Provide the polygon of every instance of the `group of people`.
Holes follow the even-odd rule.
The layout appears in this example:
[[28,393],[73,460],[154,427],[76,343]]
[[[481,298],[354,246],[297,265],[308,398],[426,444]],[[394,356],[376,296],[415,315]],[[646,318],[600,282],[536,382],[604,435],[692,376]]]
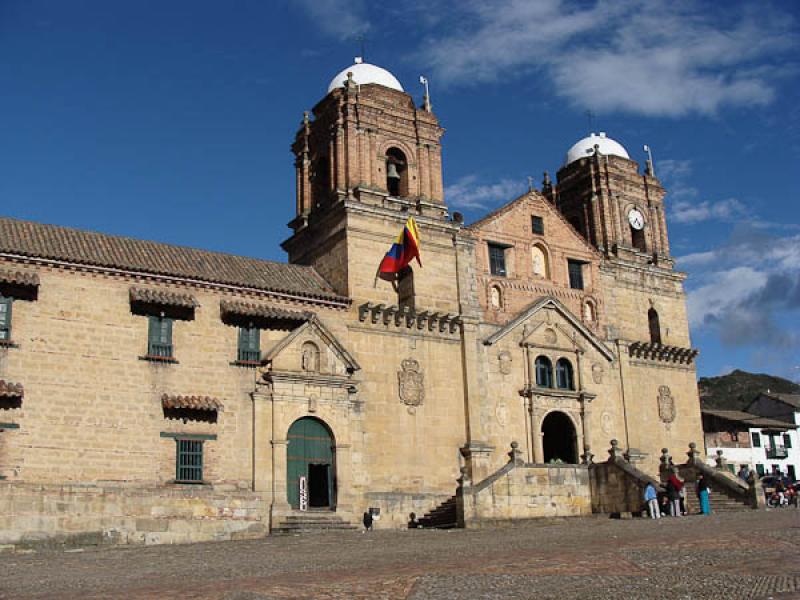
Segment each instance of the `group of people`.
[[[648,483],[644,490],[644,499],[647,505],[650,519],[658,519],[662,516],[668,516],[679,517],[687,514],[685,502],[685,481],[674,471],[668,479],[665,486],[666,492],[660,494],[653,483]],[[703,474],[699,473],[696,480],[695,491],[699,501],[701,513],[705,515],[710,514],[710,488],[706,479]]]

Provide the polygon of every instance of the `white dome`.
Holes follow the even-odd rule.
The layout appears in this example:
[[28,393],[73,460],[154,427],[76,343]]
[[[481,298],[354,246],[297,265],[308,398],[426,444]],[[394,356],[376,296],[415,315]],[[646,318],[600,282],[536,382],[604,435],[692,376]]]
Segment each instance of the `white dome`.
[[347,79],[348,72],[352,73],[354,81],[359,85],[372,84],[378,84],[399,91],[404,91],[402,86],[398,80],[388,71],[378,66],[362,62],[361,58],[356,58],[353,65],[343,70],[332,79],[328,87],[328,93],[340,87],[344,87],[344,83]]
[[565,166],[581,158],[593,155],[596,145],[602,154],[618,156],[623,158],[630,159],[629,155],[623,146],[613,139],[606,137],[605,131],[598,134],[591,133],[590,136],[583,138],[571,147],[567,153],[564,165]]

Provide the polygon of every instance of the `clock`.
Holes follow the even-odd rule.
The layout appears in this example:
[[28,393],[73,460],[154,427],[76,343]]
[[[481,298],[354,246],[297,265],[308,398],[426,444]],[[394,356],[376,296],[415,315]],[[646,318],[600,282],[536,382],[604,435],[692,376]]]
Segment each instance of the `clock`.
[[643,215],[639,209],[633,208],[628,214],[628,219],[631,226],[634,230],[639,230],[643,229],[645,221]]

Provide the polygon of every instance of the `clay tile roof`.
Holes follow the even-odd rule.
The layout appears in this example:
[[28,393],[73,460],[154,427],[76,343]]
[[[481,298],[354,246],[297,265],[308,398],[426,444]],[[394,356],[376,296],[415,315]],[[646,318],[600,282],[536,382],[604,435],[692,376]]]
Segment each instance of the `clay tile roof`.
[[308,312],[293,311],[277,307],[257,304],[239,301],[233,301],[223,300],[219,303],[222,314],[231,314],[281,320],[304,321],[309,320],[313,315]]
[[800,408],[800,394],[771,393],[764,393],[763,395],[776,399],[786,404],[796,408]]
[[781,421],[737,410],[723,410],[701,409],[702,414],[712,416],[733,422],[737,422],[754,427],[775,428],[787,429],[792,427],[792,425]]
[[154,289],[140,288],[130,288],[130,298],[131,302],[140,302],[150,304],[170,306],[174,306],[193,309],[199,305],[194,297],[188,294],[183,294]]
[[165,393],[162,396],[162,404],[163,408],[172,409],[189,409],[209,411],[221,411],[223,407],[222,403],[218,400],[214,398],[206,396],[193,396],[169,395]]
[[34,287],[39,285],[39,278],[37,273],[30,273],[0,269],[0,282],[25,286],[30,286]]
[[288,264],[130,238],[115,236],[51,225],[0,217],[0,253],[57,260],[81,264],[183,278],[226,285],[238,286],[317,299],[329,300],[345,303],[348,299],[338,295],[316,270],[309,266]]
[[5,397],[22,398],[24,394],[24,390],[22,384],[17,384],[0,379],[0,397]]

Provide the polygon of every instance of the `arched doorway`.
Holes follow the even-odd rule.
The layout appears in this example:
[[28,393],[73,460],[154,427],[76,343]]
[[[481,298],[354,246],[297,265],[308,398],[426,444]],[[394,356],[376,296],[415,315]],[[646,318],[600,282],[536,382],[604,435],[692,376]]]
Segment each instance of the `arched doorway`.
[[577,464],[577,435],[571,419],[564,412],[554,411],[546,416],[542,424],[544,463],[559,462],[571,464]]
[[292,423],[287,436],[287,492],[289,504],[296,509],[300,506],[300,481],[302,476],[306,478],[308,494],[308,507],[313,508],[327,508],[333,510],[335,506],[335,444],[331,432],[323,422],[313,417],[303,417]]

